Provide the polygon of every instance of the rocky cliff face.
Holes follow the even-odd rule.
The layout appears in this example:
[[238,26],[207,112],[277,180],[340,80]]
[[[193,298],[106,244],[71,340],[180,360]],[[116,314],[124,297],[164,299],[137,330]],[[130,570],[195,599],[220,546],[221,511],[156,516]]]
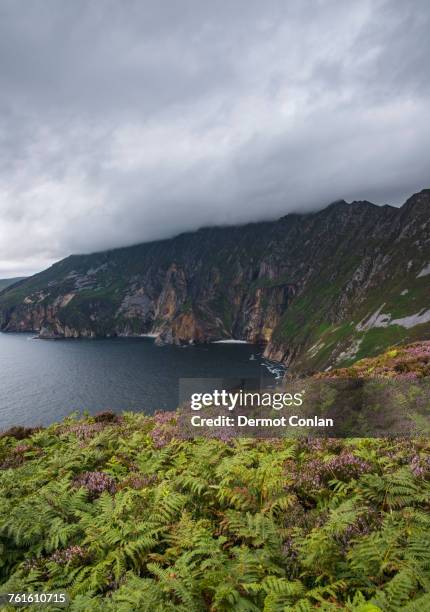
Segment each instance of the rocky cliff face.
[[318,213],[289,215],[274,222],[257,223],[238,227],[208,228],[174,238],[96,254],[68,257],[45,271],[0,292],[0,329],[4,331],[29,331],[38,333],[41,338],[51,338],[154,334],[158,344],[199,342],[235,338],[264,344],[266,357],[306,370],[348,363],[357,358],[376,353],[389,344],[430,337],[430,189],[410,197],[402,208],[378,207],[368,202],[336,202]]

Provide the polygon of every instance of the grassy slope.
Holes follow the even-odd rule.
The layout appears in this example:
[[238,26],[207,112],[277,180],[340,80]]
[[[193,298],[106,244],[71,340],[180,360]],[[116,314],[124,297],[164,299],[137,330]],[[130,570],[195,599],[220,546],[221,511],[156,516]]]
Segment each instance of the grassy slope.
[[[165,413],[148,418],[141,414],[103,415],[81,419],[71,417],[60,424],[35,432],[17,430],[0,439],[0,578],[1,592],[67,590],[72,598],[71,610],[181,610],[185,612],[208,610],[351,610],[365,612],[429,609],[430,569],[430,444],[428,440],[286,440],[271,442],[241,440],[230,443],[214,440],[182,441],[175,439],[175,414]],[[376,360],[367,360],[335,375],[369,376],[374,371],[385,376],[402,375],[414,368],[419,376],[428,375],[429,345],[393,349]]]
[[[368,269],[364,269],[361,280],[366,283],[369,279],[369,272],[379,257],[379,268],[365,292],[361,295],[352,293],[348,303],[341,305],[339,299],[348,289],[357,265],[362,264],[366,257],[360,258],[352,246],[353,236],[346,237],[348,249],[340,255],[334,254],[336,261],[336,274],[329,268],[323,269],[304,295],[293,301],[276,331],[277,339],[302,348],[293,365],[297,371],[316,371],[333,364],[346,366],[363,357],[376,355],[391,345],[430,339],[430,322],[409,329],[400,325],[391,325],[360,331],[357,327],[358,323],[366,320],[381,307],[384,314],[390,314],[392,320],[419,313],[430,308],[430,276],[418,276],[428,259],[429,229],[429,214],[428,191],[421,193],[423,198],[412,199],[400,210],[402,231],[390,235],[390,223],[386,229],[386,237],[376,241],[369,235],[367,250]],[[415,219],[414,229],[409,225],[411,218]]]
[[[333,293],[340,293],[339,287],[329,286],[325,289],[322,282],[320,289],[309,293],[304,299],[299,298],[286,313],[280,332],[287,338],[291,338],[295,344],[316,347],[316,351],[306,348],[293,365],[298,370],[318,370],[327,366],[332,354],[338,354],[341,346],[344,350],[357,342],[357,350],[338,359],[338,365],[347,366],[362,358],[375,356],[388,347],[430,338],[430,323],[421,324],[409,329],[400,325],[389,325],[385,327],[374,327],[361,331],[357,328],[357,324],[366,320],[383,305],[382,312],[391,314],[391,319],[397,319],[418,313],[430,307],[430,285],[428,276],[418,278],[413,273],[396,276],[389,279],[382,285],[374,288],[366,297],[364,301],[354,305],[342,324],[332,324],[320,320],[320,313],[323,309],[323,305]],[[315,303],[308,303],[308,295],[320,302],[321,306],[317,308]],[[407,289],[407,294],[401,294]]]
[[1,291],[6,288],[19,281],[24,280],[25,277],[15,277],[17,278],[0,279],[0,291]]

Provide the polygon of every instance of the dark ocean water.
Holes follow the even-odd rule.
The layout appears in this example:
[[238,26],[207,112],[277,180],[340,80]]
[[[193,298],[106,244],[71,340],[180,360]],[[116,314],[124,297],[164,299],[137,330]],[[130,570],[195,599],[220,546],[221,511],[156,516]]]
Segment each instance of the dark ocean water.
[[65,340],[47,341],[34,339],[30,334],[0,334],[0,430],[15,425],[45,425],[57,421],[76,410],[80,412],[87,410],[92,414],[105,409],[141,411],[150,414],[158,410],[173,410],[178,404],[180,378],[255,378],[273,379],[274,370],[262,360],[258,347],[244,344],[213,344],[181,348],[173,346],[156,347],[150,338],[87,340]]

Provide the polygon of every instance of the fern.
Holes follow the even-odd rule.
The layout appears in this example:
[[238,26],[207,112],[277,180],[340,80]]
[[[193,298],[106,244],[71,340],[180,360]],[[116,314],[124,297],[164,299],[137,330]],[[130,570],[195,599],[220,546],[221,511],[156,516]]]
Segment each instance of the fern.
[[[16,439],[0,438],[0,454],[5,467],[0,470],[0,587],[2,591],[67,590],[72,599],[70,610],[227,611],[321,611],[380,612],[425,610],[429,607],[430,577],[430,474],[410,469],[413,457],[425,458],[429,442],[424,440],[286,441],[237,440],[228,444],[217,440],[173,440],[162,448],[155,448],[150,434],[154,424],[150,417],[129,413],[117,423],[95,428],[91,418],[80,421],[74,417],[32,435],[26,442],[24,454],[15,465],[12,460],[20,449]],[[92,473],[109,485],[93,491],[82,474]],[[353,470],[344,472],[332,466],[353,466]]]

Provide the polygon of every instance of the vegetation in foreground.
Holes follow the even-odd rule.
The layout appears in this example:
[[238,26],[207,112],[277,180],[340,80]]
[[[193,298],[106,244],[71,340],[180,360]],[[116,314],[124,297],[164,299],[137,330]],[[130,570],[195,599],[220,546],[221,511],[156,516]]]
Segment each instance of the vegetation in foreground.
[[[66,419],[63,423],[36,431],[15,428],[0,438],[0,592],[66,590],[71,596],[70,610],[230,611],[345,610],[364,612],[430,610],[430,440],[310,439],[269,441],[203,439],[186,441],[175,438],[175,413],[146,415],[102,413],[94,417]],[[399,354],[386,357],[399,362]]]

